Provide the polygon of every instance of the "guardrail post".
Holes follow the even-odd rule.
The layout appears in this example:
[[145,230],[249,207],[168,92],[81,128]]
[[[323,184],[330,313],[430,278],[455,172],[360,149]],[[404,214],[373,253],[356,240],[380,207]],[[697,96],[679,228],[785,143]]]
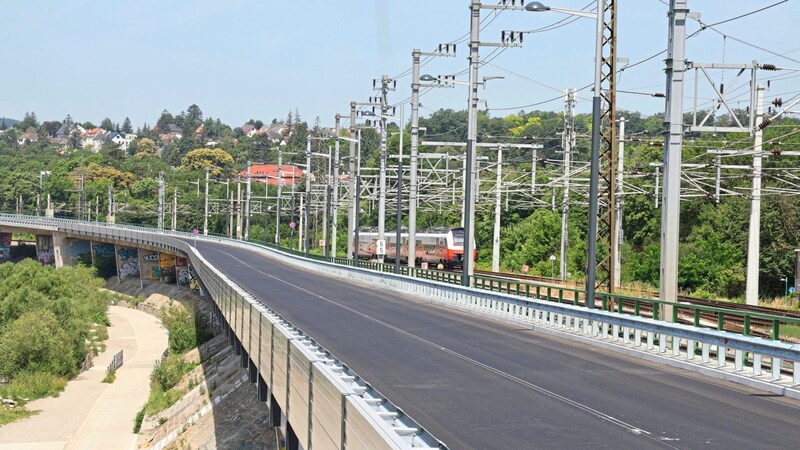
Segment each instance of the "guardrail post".
[[772,381],[776,381],[781,379],[781,362],[782,362],[780,358],[772,357],[771,372],[772,370]]
[[760,376],[762,373],[762,355],[760,354],[753,354],[753,374],[756,376]]

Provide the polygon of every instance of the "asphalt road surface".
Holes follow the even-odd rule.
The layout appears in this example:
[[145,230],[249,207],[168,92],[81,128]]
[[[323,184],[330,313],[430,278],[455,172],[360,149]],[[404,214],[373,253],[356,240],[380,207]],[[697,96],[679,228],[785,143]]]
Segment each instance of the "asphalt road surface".
[[324,273],[298,269],[251,251],[201,241],[196,245],[207,260],[342,360],[394,403],[452,449],[469,448],[521,449],[526,448],[796,448],[800,438],[800,402],[733,384],[706,379],[694,374],[630,357],[420,302],[401,294],[330,277]]

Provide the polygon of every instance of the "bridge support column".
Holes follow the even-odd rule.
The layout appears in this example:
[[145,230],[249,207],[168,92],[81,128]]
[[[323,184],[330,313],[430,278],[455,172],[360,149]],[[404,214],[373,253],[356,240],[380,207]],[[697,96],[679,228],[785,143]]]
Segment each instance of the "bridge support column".
[[54,264],[56,268],[60,268],[64,266],[69,264],[69,252],[67,244],[67,239],[65,234],[61,233],[53,233],[52,238],[53,248]]
[[270,421],[272,427],[280,427],[282,420],[281,421],[282,413],[281,408],[270,391],[269,397],[269,401]]
[[257,368],[255,364],[251,358],[248,358],[249,379],[251,383],[257,383],[258,381],[258,372]]
[[265,380],[262,376],[258,375],[257,382],[258,402],[267,402],[269,399],[269,390]]
[[290,423],[287,423],[286,450],[299,450],[299,440]]

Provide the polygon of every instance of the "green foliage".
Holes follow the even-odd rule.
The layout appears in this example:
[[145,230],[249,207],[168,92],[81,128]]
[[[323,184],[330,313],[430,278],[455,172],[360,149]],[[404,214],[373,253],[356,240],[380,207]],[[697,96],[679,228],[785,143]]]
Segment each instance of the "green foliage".
[[87,352],[85,341],[91,336],[90,329],[94,328],[98,335],[102,335],[102,327],[108,324],[106,313],[107,305],[104,296],[100,290],[104,282],[94,276],[93,270],[85,267],[66,267],[57,271],[49,266],[42,266],[33,260],[25,260],[17,264],[0,264],[0,377],[11,381],[9,389],[25,390],[31,398],[52,393],[59,386],[54,380],[71,377],[78,372]]
[[167,408],[176,402],[186,391],[183,389],[174,389],[184,375],[188,373],[199,364],[185,361],[181,355],[171,354],[166,358],[156,363],[151,376],[151,392],[147,402],[143,410],[150,415],[155,414]]
[[19,407],[12,409],[5,407],[0,407],[0,426],[26,418],[39,413],[39,411],[31,411],[24,408]]
[[113,366],[109,366],[106,376],[103,378],[102,382],[105,383],[109,383],[109,384],[114,382],[116,377],[116,370]]
[[62,391],[66,386],[67,382],[66,378],[43,372],[34,372],[26,370],[17,374],[11,383],[0,391],[4,397],[12,397],[18,399],[33,399],[46,397],[54,395]]
[[138,434],[140,432],[142,423],[145,415],[145,408],[142,408],[137,414],[135,417],[134,422],[133,432],[134,434]]
[[181,354],[194,348],[211,338],[211,333],[197,315],[195,310],[187,307],[174,306],[169,308],[165,308],[162,317],[162,322],[169,332],[169,340],[170,352]]

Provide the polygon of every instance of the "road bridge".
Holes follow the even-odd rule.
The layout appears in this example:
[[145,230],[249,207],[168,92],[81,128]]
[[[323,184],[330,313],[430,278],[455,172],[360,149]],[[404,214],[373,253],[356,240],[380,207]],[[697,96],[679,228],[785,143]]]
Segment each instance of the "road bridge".
[[[290,431],[290,445],[317,448],[365,448],[373,448],[354,425],[358,408],[344,405],[340,411],[342,428],[312,420],[324,396],[311,386],[305,399],[286,386],[297,382],[298,364],[293,360],[305,338],[287,331],[288,340],[281,345],[276,336],[286,325],[273,320],[271,343],[264,344],[264,322],[274,311],[328,351],[315,358],[317,362],[335,357],[401,410],[377,411],[382,417],[407,415],[415,421],[404,427],[394,423],[388,429],[400,435],[417,434],[417,441],[390,437],[385,427],[370,421],[387,448],[438,446],[432,435],[449,448],[627,447],[636,448],[691,448],[699,446],[777,448],[794,447],[800,427],[800,401],[718,380],[540,332],[534,327],[502,322],[429,303],[425,299],[386,288],[378,276],[373,283],[357,282],[332,275],[328,265],[297,267],[277,252],[226,241],[178,237],[124,228],[55,223],[55,230],[100,239],[115,237],[126,242],[170,249],[188,254],[218,307],[223,322],[231,327],[231,340],[251,368],[251,381],[264,385],[262,400],[269,400],[276,414],[272,422]],[[238,292],[247,291],[272,311],[231,301],[220,283],[236,283]],[[287,358],[286,381],[277,379],[280,358]],[[311,435],[325,430],[332,438],[322,442]],[[326,373],[309,370],[315,383]],[[267,349],[272,361],[265,364],[263,349]],[[352,393],[341,397],[354,402]],[[0,217],[0,229],[7,223]]]

